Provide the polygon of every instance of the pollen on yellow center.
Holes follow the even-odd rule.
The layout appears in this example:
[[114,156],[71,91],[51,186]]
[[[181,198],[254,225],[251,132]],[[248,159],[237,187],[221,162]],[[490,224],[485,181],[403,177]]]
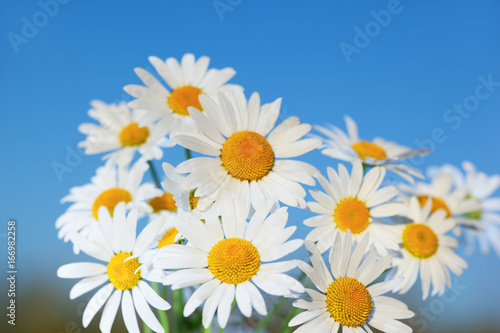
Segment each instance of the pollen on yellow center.
[[146,127],[139,127],[137,123],[132,123],[127,126],[123,128],[119,135],[120,141],[123,147],[130,146],[138,146],[144,144],[149,136],[149,129]]
[[246,240],[238,238],[229,238],[222,240],[212,247],[208,256],[208,267],[213,276],[226,284],[238,284],[250,280],[258,271],[260,267],[260,257],[258,251],[252,243]]
[[327,308],[332,318],[343,326],[353,327],[357,327],[364,324],[369,316],[373,305],[371,297],[366,287],[356,279],[349,277],[341,277],[330,284],[327,290],[326,297]]
[[203,93],[201,89],[193,86],[188,85],[186,86],[178,87],[171,92],[167,102],[170,108],[176,113],[183,116],[189,116],[188,107],[194,107],[199,110],[203,111],[202,107],[199,101],[199,95]]
[[167,230],[163,236],[160,240],[158,244],[158,248],[161,248],[165,246],[175,244],[175,239],[179,232],[178,231],[176,228],[172,228],[168,230]]
[[[446,216],[447,218],[452,217],[451,212],[446,203],[444,200],[438,197],[431,196],[432,203],[431,204],[431,213],[433,213],[440,209],[444,209],[446,212]],[[418,200],[421,207],[425,206],[429,198],[429,196],[424,195],[420,195],[419,197],[418,195]]]
[[129,290],[136,286],[141,278],[141,274],[140,270],[135,273],[135,271],[141,266],[137,258],[134,258],[127,261],[124,260],[132,256],[131,253],[121,252],[113,256],[107,266],[107,274],[111,283],[113,284],[116,289],[123,290]]
[[149,205],[153,208],[153,213],[157,213],[164,210],[172,212],[175,212],[177,209],[176,203],[174,199],[173,198],[173,194],[166,192],[161,196],[152,199],[149,201]]
[[369,224],[370,220],[370,213],[368,208],[365,203],[358,199],[353,197],[349,197],[344,199],[339,202],[334,212],[334,220],[337,225],[338,229],[344,232],[349,229],[353,235],[361,232],[365,230]]
[[101,193],[95,200],[92,207],[92,214],[96,220],[98,217],[98,211],[101,206],[105,206],[108,210],[111,216],[113,216],[113,212],[115,207],[119,202],[123,202],[127,203],[131,201],[132,197],[129,191],[121,188],[111,188]]
[[361,159],[364,160],[368,157],[378,160],[384,159],[388,157],[384,149],[378,145],[367,141],[360,141],[355,143],[351,146],[356,152]]
[[240,180],[246,180],[251,181],[258,180],[267,175],[274,165],[274,153],[270,144],[262,135],[252,131],[240,131],[230,136],[223,145],[220,156],[224,167],[230,175]]
[[190,209],[193,210],[197,208],[198,202],[200,198],[200,197],[194,195],[195,191],[196,190],[191,190],[189,194],[189,201]]
[[418,258],[423,259],[433,256],[437,252],[438,246],[438,238],[434,231],[431,228],[424,224],[412,223],[405,228],[403,232],[403,240],[402,244],[407,251],[414,256]]

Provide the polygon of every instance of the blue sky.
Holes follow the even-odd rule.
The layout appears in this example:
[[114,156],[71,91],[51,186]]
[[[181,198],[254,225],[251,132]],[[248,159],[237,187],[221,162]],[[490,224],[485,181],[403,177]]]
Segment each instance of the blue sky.
[[[379,136],[413,147],[433,147],[433,153],[415,163],[420,167],[450,163],[457,165],[468,159],[489,174],[500,173],[500,157],[498,153],[500,108],[500,3],[496,1],[457,2],[391,1],[288,1],[256,2],[241,0],[199,1],[109,1],[105,3],[43,1],[2,2],[0,13],[0,89],[3,99],[0,133],[2,152],[0,197],[2,204],[0,215],[2,224],[12,217],[18,221],[18,242],[19,280],[28,287],[35,273],[47,283],[61,283],[55,276],[55,270],[62,264],[81,259],[73,255],[69,246],[57,239],[53,221],[67,208],[58,203],[71,187],[86,184],[102,162],[99,156],[82,156],[76,146],[84,137],[76,130],[80,123],[90,121],[87,112],[90,100],[99,99],[109,103],[129,99],[122,89],[125,85],[140,82],[133,71],[134,67],[149,68],[147,56],[179,57],[188,52],[211,57],[211,67],[232,67],[238,72],[231,82],[243,85],[248,95],[258,90],[264,103],[283,97],[282,119],[289,115],[298,115],[303,122],[315,124],[331,123],[344,128],[343,117],[346,113],[357,121],[361,136],[367,139]],[[470,267],[460,279],[468,287],[461,296],[449,304],[432,325],[445,325],[452,317],[456,322],[498,321],[496,304],[500,291],[495,284],[500,272],[500,260],[494,256],[484,259],[477,255],[469,258]],[[306,158],[324,172],[327,165],[336,166],[338,162],[314,152]],[[167,151],[165,159],[173,165],[183,160],[182,150]],[[310,213],[293,211],[291,222],[297,225]],[[67,165],[67,173],[57,175],[53,165]],[[304,236],[309,230],[300,226],[297,235]],[[64,283],[64,292],[69,293],[69,284]],[[414,290],[413,299],[418,298],[418,292]]]

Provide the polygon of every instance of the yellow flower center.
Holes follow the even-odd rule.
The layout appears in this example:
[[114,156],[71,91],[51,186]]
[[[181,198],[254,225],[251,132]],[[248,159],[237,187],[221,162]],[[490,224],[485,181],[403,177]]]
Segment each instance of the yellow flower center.
[[260,257],[258,251],[252,243],[246,240],[238,238],[229,238],[219,241],[210,251],[208,257],[208,267],[211,273],[218,279],[224,283],[231,284],[238,284],[250,280],[258,271],[260,267]]
[[378,160],[384,159],[388,157],[384,149],[378,145],[367,141],[360,141],[355,143],[351,146],[356,152],[361,159],[364,160],[368,157]]
[[123,128],[119,135],[120,143],[121,141],[122,146],[138,146],[144,144],[149,136],[149,129],[146,127],[139,127],[137,123],[132,123],[127,126]]
[[165,246],[175,244],[175,237],[177,236],[178,232],[179,231],[175,228],[170,228],[172,229],[167,230],[163,236],[160,240],[158,244],[158,247],[159,249]]
[[230,136],[223,145],[220,156],[222,161],[222,164],[229,174],[238,179],[251,181],[261,179],[271,170],[274,165],[274,153],[270,144],[262,135],[252,131],[240,131]]
[[[444,209],[446,212],[446,216],[447,218],[451,217],[451,213],[445,201],[440,198],[432,196],[431,198],[432,202],[431,207],[431,213],[433,213],[440,209]],[[425,206],[429,198],[429,196],[424,195],[420,195],[419,197],[418,195],[418,200],[421,207]]]
[[189,116],[188,107],[194,107],[199,110],[204,111],[199,101],[198,96],[203,93],[201,89],[193,86],[188,85],[186,86],[178,87],[171,92],[168,98],[168,104],[170,108],[176,113],[183,116]]
[[116,289],[123,290],[129,290],[136,286],[141,278],[141,274],[140,269],[136,274],[135,271],[141,266],[137,258],[131,259],[125,262],[124,260],[132,256],[131,253],[120,252],[113,256],[107,266],[107,274],[111,283],[113,284]]
[[358,199],[353,197],[348,197],[339,202],[334,212],[334,220],[337,225],[338,229],[344,232],[348,229],[354,234],[360,233],[366,229],[370,221],[370,213],[368,208],[365,203]]
[[438,238],[434,231],[431,228],[424,224],[412,223],[405,228],[403,232],[403,242],[402,244],[407,251],[414,256],[418,258],[423,259],[433,256],[436,252],[438,248]]
[[356,279],[349,277],[341,277],[330,284],[327,290],[326,297],[327,308],[330,313],[332,318],[343,326],[353,327],[357,327],[365,323],[370,314],[373,305],[370,294],[365,286]]
[[189,194],[189,201],[190,209],[193,210],[197,208],[198,200],[199,202],[200,197],[198,197],[194,195],[195,191],[196,190],[192,190]]
[[153,213],[157,213],[163,210],[166,210],[171,212],[175,212],[177,209],[176,203],[174,199],[173,198],[173,194],[167,192],[162,195],[163,196],[156,197],[152,199],[149,201],[149,205],[153,208]]
[[130,193],[126,190],[121,188],[111,188],[101,193],[95,200],[92,207],[92,213],[95,219],[98,220],[98,211],[101,206],[105,206],[108,210],[111,216],[113,216],[113,212],[115,207],[118,203],[123,202],[127,203],[131,201],[132,197]]

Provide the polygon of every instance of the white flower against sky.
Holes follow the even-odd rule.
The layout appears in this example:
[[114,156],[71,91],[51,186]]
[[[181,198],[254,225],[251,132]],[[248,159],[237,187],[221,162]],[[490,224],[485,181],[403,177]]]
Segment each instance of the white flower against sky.
[[143,176],[149,167],[143,160],[139,160],[130,167],[120,167],[109,161],[103,166],[96,170],[96,175],[92,177],[91,183],[81,186],[74,187],[70,189],[70,194],[64,197],[61,202],[72,202],[72,205],[56,221],[56,226],[59,230],[58,237],[63,238],[65,242],[69,240],[69,233],[72,231],[81,232],[85,237],[90,234],[89,229],[93,223],[97,221],[99,207],[106,206],[110,214],[112,214],[116,205],[120,202],[125,202],[127,209],[137,208],[144,212],[151,212],[152,208],[147,202],[157,196],[162,195],[162,191],[158,189],[151,183],[142,183]]
[[86,123],[79,125],[79,131],[84,134],[88,135],[86,139],[79,143],[79,147],[83,147],[86,154],[96,154],[104,152],[113,151],[102,158],[105,159],[111,159],[121,165],[128,165],[132,160],[137,150],[145,160],[162,159],[163,153],[162,148],[171,146],[165,136],[167,132],[165,129],[153,124],[142,127],[138,125],[139,120],[145,115],[146,111],[142,110],[132,110],[128,108],[124,102],[117,104],[109,104],[99,101],[93,101],[91,104],[93,108],[89,110],[89,116],[99,122],[99,124]]
[[287,241],[297,227],[286,227],[288,214],[286,208],[280,208],[268,216],[268,211],[257,211],[247,225],[246,215],[240,215],[244,208],[230,205],[221,207],[222,225],[214,208],[209,212],[204,223],[190,213],[184,214],[182,218],[174,221],[174,226],[188,239],[188,245],[170,245],[163,248],[156,257],[154,267],[169,270],[176,270],[165,278],[164,283],[176,289],[199,285],[186,304],[183,315],[188,316],[204,302],[203,313],[203,326],[208,328],[217,310],[219,327],[225,327],[229,317],[232,304],[234,300],[243,315],[250,318],[253,307],[260,315],[266,315],[267,311],[263,296],[257,287],[268,294],[280,296],[303,292],[304,288],[299,282],[284,273],[295,268],[295,261],[280,261],[280,259],[300,247],[303,242],[298,239]]
[[328,129],[319,125],[314,128],[325,136],[322,148],[322,153],[328,156],[338,159],[351,162],[357,160],[361,160],[364,164],[376,166],[384,165],[389,170],[411,183],[414,182],[413,177],[424,178],[420,170],[398,163],[403,160],[413,156],[427,153],[429,150],[421,149],[414,150],[380,138],[376,138],[371,142],[359,138],[358,133],[357,124],[348,116],[344,117],[346,123],[347,133],[332,125],[328,125]]
[[405,210],[406,206],[401,203],[389,202],[399,193],[394,186],[380,187],[386,172],[384,167],[374,167],[364,175],[362,166],[360,161],[354,160],[351,177],[344,165],[339,164],[339,174],[333,168],[327,167],[329,180],[322,176],[316,177],[326,193],[315,190],[310,190],[310,194],[316,201],[308,202],[308,206],[311,211],[320,215],[312,217],[304,221],[304,224],[314,228],[305,238],[316,243],[319,250],[322,254],[334,245],[335,235],[340,231],[343,235],[349,230],[357,242],[366,234],[370,234],[370,242],[381,255],[387,255],[387,249],[398,250],[401,239],[396,233],[393,225],[388,225],[382,218],[396,215]]
[[409,208],[405,215],[412,222],[396,226],[402,238],[401,258],[393,258],[394,271],[389,275],[396,278],[403,277],[403,282],[394,290],[405,294],[416,281],[419,272],[422,284],[423,299],[427,298],[432,287],[431,295],[442,295],[447,287],[451,287],[451,280],[449,270],[457,275],[461,275],[463,271],[467,267],[467,263],[455,253],[455,248],[458,244],[457,240],[445,234],[455,227],[455,220],[446,217],[447,213],[444,209],[440,209],[435,212],[431,212],[431,202],[427,202],[425,206],[421,207],[419,201],[416,197],[412,197],[409,202]]
[[168,58],[164,61],[156,57],[150,56],[149,60],[159,76],[164,80],[171,89],[170,91],[150,73],[142,68],[136,68],[135,72],[146,86],[134,85],[125,85],[124,90],[131,95],[137,98],[128,104],[132,107],[148,110],[148,114],[141,120],[140,124],[144,125],[160,120],[160,127],[166,130],[186,131],[195,130],[196,128],[188,112],[188,107],[194,107],[203,112],[199,99],[200,94],[215,97],[219,91],[223,91],[232,88],[243,89],[240,87],[226,84],[236,73],[232,68],[216,69],[208,69],[210,58],[203,56],[196,60],[193,54],[185,54],[180,63],[174,58]]
[[299,260],[298,266],[308,276],[319,291],[307,288],[305,290],[310,299],[301,299],[294,302],[295,307],[306,310],[293,318],[289,323],[291,327],[301,325],[294,333],[337,333],[341,327],[343,332],[352,333],[361,333],[372,332],[370,326],[384,332],[395,333],[412,332],[411,328],[398,320],[414,317],[414,313],[403,303],[395,299],[382,295],[391,290],[400,283],[400,279],[376,283],[372,283],[390,266],[391,258],[390,254],[376,262],[377,254],[373,249],[363,261],[368,243],[368,235],[364,236],[352,253],[353,240],[349,231],[343,235],[337,233],[334,247],[330,250],[329,261],[331,274],[316,246],[310,241],[304,242],[310,254],[312,266]]
[[219,200],[224,193],[243,193],[246,203],[257,209],[265,203],[280,201],[286,205],[305,207],[305,191],[299,183],[315,185],[314,177],[318,172],[313,166],[307,163],[290,159],[312,151],[320,145],[320,139],[300,139],[311,130],[310,124],[301,124],[297,117],[290,117],[274,128],[279,114],[281,99],[261,107],[259,93],[254,93],[247,102],[242,90],[226,94],[219,94],[219,104],[205,95],[199,97],[205,111],[201,112],[193,108],[189,108],[190,115],[200,129],[200,133],[173,133],[171,137],[172,141],[197,152],[209,156],[193,158],[178,165],[176,171],[189,174],[181,185],[181,191],[196,188],[195,195],[202,198],[209,197]]
[[82,319],[83,326],[87,327],[99,310],[104,306],[99,326],[101,332],[110,332],[119,307],[121,306],[122,315],[128,332],[140,332],[136,317],[136,311],[142,320],[155,332],[164,332],[163,328],[151,310],[150,306],[162,310],[168,310],[171,306],[153,290],[145,280],[149,280],[148,272],[138,269],[142,263],[141,255],[151,243],[160,230],[164,221],[164,217],[160,217],[148,224],[136,239],[138,211],[134,209],[126,215],[125,203],[120,203],[116,207],[112,218],[107,209],[102,206],[99,210],[99,223],[93,225],[93,242],[74,232],[70,236],[77,247],[90,256],[106,263],[82,262],[67,264],[60,267],[57,272],[59,278],[83,278],[70,290],[70,299],[76,298],[106,283],[92,297],[85,308]]
[[470,228],[464,228],[465,232],[466,250],[469,254],[473,252],[476,242],[481,252],[486,255],[492,247],[498,256],[500,256],[500,197],[491,197],[498,189],[500,185],[500,175],[495,175],[489,176],[482,172],[477,171],[475,167],[471,162],[466,161],[461,165],[466,174],[464,175],[462,171],[455,167],[450,165],[446,165],[440,168],[434,168],[430,170],[430,174],[435,175],[435,174],[444,173],[452,175],[455,181],[455,187],[465,189],[465,196],[480,205],[477,210],[464,213],[464,217],[473,220],[479,221],[481,228],[476,229]]

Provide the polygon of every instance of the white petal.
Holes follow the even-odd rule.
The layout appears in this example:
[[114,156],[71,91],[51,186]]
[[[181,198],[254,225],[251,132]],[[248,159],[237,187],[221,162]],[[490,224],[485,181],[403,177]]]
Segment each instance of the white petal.
[[128,332],[141,333],[138,325],[135,311],[134,306],[131,295],[129,290],[125,290],[123,293],[121,308],[123,319]]
[[134,306],[137,312],[141,318],[146,324],[151,329],[156,332],[165,332],[162,326],[151,310],[148,304],[139,288],[135,287],[132,290]]
[[99,326],[101,332],[106,333],[110,332],[120,304],[122,294],[122,290],[116,290],[109,299],[105,307],[104,308]]
[[81,278],[93,276],[102,274],[107,272],[107,267],[101,264],[96,263],[84,262],[74,263],[64,265],[60,267],[57,271],[57,276],[61,278]]
[[98,290],[95,295],[91,298],[84,311],[82,319],[83,325],[86,328],[95,315],[101,308],[108,299],[112,292],[113,292],[114,288],[113,284],[110,283]]
[[167,310],[171,308],[170,304],[156,293],[147,283],[142,280],[140,280],[138,284],[138,286],[142,293],[145,298],[150,305],[160,310]]

